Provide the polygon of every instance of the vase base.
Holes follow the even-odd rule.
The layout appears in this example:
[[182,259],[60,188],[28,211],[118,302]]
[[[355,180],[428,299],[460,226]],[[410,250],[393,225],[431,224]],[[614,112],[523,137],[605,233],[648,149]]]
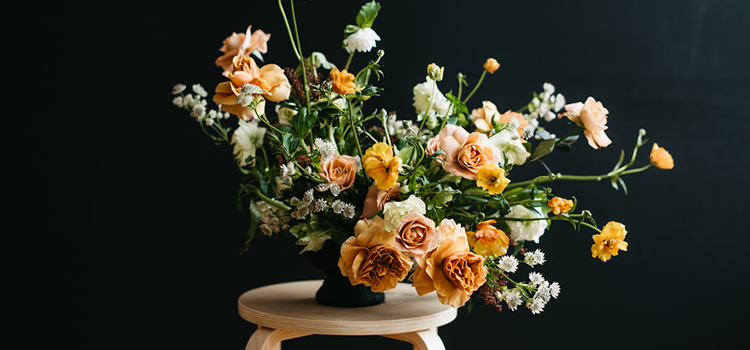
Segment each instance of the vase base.
[[385,299],[385,294],[372,292],[370,288],[362,284],[352,286],[346,276],[342,280],[338,279],[332,279],[327,277],[316,293],[316,301],[322,305],[346,308],[373,306],[383,303]]

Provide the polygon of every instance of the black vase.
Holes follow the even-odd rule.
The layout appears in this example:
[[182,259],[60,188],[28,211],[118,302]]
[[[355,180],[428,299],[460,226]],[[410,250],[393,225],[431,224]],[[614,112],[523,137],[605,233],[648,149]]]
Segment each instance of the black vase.
[[340,246],[331,240],[327,240],[321,249],[315,252],[309,251],[302,254],[305,259],[313,266],[323,271],[324,275],[324,280],[322,285],[316,293],[316,301],[321,304],[329,306],[349,308],[347,307],[360,307],[377,305],[383,303],[385,299],[385,294],[373,292],[370,288],[362,284],[354,285],[351,284],[348,277],[342,275],[338,265],[338,261],[340,257]]

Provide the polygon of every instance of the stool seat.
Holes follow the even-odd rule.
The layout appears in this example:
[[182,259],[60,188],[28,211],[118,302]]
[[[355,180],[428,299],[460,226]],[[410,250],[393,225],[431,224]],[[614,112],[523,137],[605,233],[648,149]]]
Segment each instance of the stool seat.
[[437,334],[437,328],[454,320],[457,314],[454,308],[441,304],[434,293],[419,297],[409,284],[401,283],[394,290],[386,291],[385,302],[379,305],[355,308],[343,308],[320,305],[315,300],[315,293],[322,284],[322,280],[312,280],[277,284],[258,288],[243,293],[238,300],[239,315],[246,320],[259,326],[245,349],[269,350],[280,349],[280,341],[314,334],[325,335],[378,335],[410,342],[417,349],[444,349],[444,345]]

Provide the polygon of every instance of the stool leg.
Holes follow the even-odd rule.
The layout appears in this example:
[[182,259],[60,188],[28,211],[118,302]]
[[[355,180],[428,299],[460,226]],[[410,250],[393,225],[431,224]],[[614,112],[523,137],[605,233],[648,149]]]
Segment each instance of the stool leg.
[[414,350],[445,350],[445,347],[441,339],[437,333],[437,329],[435,328],[419,331],[396,334],[386,334],[381,336],[408,342],[412,344]]
[[246,346],[245,350],[281,350],[281,341],[301,337],[309,335],[309,333],[304,333],[280,330],[259,326],[258,329],[253,333]]

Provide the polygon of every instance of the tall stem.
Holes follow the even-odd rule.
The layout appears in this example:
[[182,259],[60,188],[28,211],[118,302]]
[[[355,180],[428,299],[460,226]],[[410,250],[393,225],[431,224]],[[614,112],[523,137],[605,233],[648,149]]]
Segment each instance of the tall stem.
[[473,95],[481,84],[485,76],[486,76],[487,70],[484,70],[479,80],[473,89],[466,98],[463,102],[465,105],[468,101]]
[[343,70],[348,72],[348,70],[350,66],[352,59],[355,53],[354,49],[353,51],[351,51],[344,68]]
[[279,7],[286,26],[287,31],[290,38],[290,42],[292,45],[293,50],[298,60],[301,60],[301,56],[300,53],[297,48],[295,42],[286,14],[284,10],[283,5],[281,0],[278,0]]

